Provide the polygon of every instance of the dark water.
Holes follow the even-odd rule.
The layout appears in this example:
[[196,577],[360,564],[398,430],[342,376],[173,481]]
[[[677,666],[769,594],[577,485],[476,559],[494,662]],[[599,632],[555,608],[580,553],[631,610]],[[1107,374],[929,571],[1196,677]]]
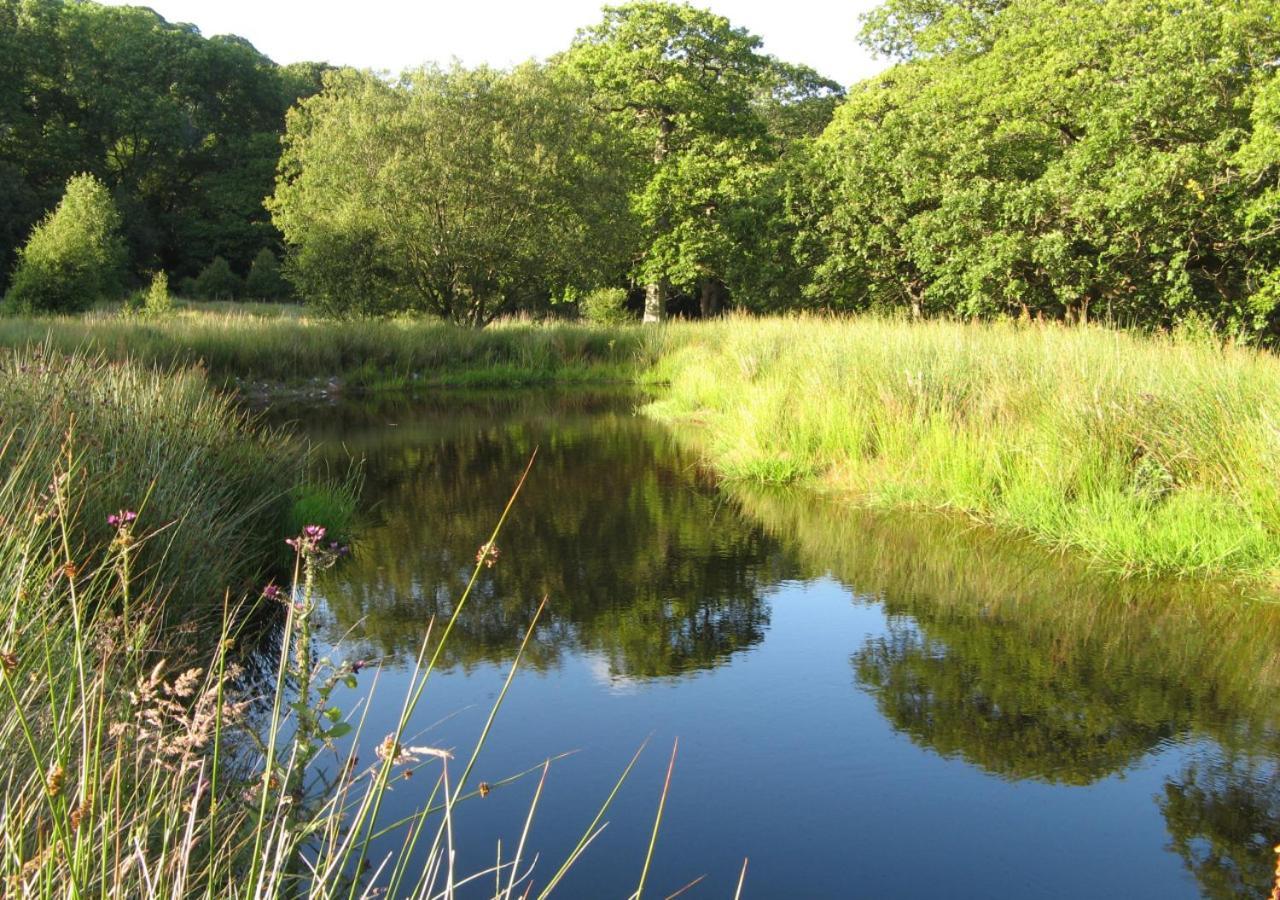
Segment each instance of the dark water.
[[[527,394],[326,407],[298,417],[328,458],[366,457],[368,511],[354,560],[325,579],[325,634],[340,655],[384,660],[364,729],[370,745],[391,730],[427,622],[447,618],[522,468],[537,446],[533,471],[498,542],[502,554],[465,607],[411,727],[415,743],[456,749],[460,772],[542,596],[550,601],[472,778],[493,783],[571,750],[552,765],[530,836],[538,887],[558,868],[638,747],[650,741],[606,818],[609,824],[563,884],[562,896],[623,897],[636,888],[673,740],[680,746],[646,896],[662,897],[705,874],[688,896],[731,897],[744,856],[750,858],[745,897],[1265,897],[1280,836],[1280,609],[1205,590],[1115,584],[954,521],[871,516],[802,496],[721,491],[664,429],[634,415],[634,397]],[[532,775],[458,808],[459,873],[493,864],[498,839],[510,857],[538,782]],[[437,762],[389,795],[387,820],[418,807],[432,787]]]

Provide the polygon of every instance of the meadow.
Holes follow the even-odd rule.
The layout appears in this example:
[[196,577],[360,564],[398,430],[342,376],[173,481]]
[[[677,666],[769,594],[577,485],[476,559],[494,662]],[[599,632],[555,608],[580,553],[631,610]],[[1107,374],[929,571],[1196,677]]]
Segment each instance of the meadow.
[[1280,498],[1271,476],[1280,460],[1280,363],[1272,353],[1189,330],[1157,333],[1014,322],[980,323],[876,317],[727,318],[708,323],[676,322],[657,328],[511,320],[479,331],[421,318],[345,322],[312,318],[291,309],[226,306],[209,310],[191,306],[154,321],[98,312],[83,317],[0,319],[0,347],[42,347],[52,354],[82,352],[159,369],[199,365],[213,382],[253,393],[318,380],[352,391],[443,385],[490,387],[609,381],[642,384],[656,397],[644,412],[683,427],[722,479],[800,484],[866,507],[940,509],[1023,534],[1053,550],[1068,552],[1110,573],[1239,579],[1270,586],[1280,559]]

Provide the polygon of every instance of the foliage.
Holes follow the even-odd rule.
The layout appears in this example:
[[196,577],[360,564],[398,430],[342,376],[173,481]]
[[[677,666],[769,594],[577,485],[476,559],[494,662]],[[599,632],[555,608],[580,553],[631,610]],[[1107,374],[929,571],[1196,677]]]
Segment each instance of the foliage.
[[620,288],[597,288],[586,293],[577,299],[579,314],[584,318],[594,323],[607,326],[622,325],[634,321],[634,316],[626,309],[627,291]]
[[36,226],[26,244],[19,253],[18,263],[5,303],[10,309],[25,312],[65,312],[83,309],[121,289],[125,252],[119,233],[120,219],[107,189],[90,174],[71,178],[59,206]]
[[144,299],[142,310],[145,315],[151,318],[158,318],[167,316],[172,314],[174,310],[173,300],[169,292],[167,273],[160,271],[154,274]]
[[329,314],[366,315],[410,309],[428,311],[459,324],[483,326],[497,317],[564,294],[564,289],[608,279],[625,253],[627,217],[614,171],[606,164],[609,136],[594,129],[571,79],[531,63],[509,71],[429,68],[407,73],[394,85],[349,70],[328,76],[325,90],[290,114],[280,178],[270,207],[292,250],[291,273],[303,296]]
[[1032,0],[985,3],[893,0],[867,22],[870,43],[904,56],[906,61],[855,88],[818,145],[792,211],[803,225],[801,262],[814,269],[809,302],[827,308],[896,308],[928,313],[1034,316],[1167,326],[1197,311],[1232,331],[1254,332],[1274,326],[1274,304],[1256,290],[1276,267],[1280,245],[1268,236],[1267,200],[1275,184],[1274,125],[1267,110],[1277,77],[1280,25],[1262,0],[1238,3],[1117,0],[1105,3]]
[[244,293],[246,297],[265,301],[282,301],[288,299],[291,293],[290,286],[283,276],[280,263],[274,252],[265,246],[255,256],[244,284]]
[[814,126],[815,119],[823,125],[839,88],[805,67],[784,65],[760,52],[760,39],[720,16],[691,6],[657,2],[633,2],[606,8],[602,23],[581,32],[562,61],[590,84],[594,107],[630,137],[634,170],[630,201],[644,228],[643,250],[634,275],[647,284],[645,321],[663,318],[670,285],[704,290],[704,315],[712,312],[710,299],[726,284],[746,293],[756,272],[736,250],[743,245],[753,246],[763,223],[759,211],[781,208],[758,196],[776,184],[768,175],[785,142],[778,140]]
[[319,66],[309,63],[279,68],[240,37],[203,38],[192,25],[172,24],[147,8],[60,0],[0,0],[0,290],[13,265],[10,248],[17,248],[33,224],[55,204],[64,184],[73,173],[89,172],[104,182],[118,201],[133,265],[140,272],[163,268],[179,277],[191,276],[217,254],[245,267],[259,249],[279,241],[261,204],[271,188],[285,111],[299,98],[317,90]]
[[242,293],[244,285],[232,270],[227,260],[220,256],[215,256],[213,260],[204,268],[191,284],[192,294],[196,299],[215,300],[233,300]]

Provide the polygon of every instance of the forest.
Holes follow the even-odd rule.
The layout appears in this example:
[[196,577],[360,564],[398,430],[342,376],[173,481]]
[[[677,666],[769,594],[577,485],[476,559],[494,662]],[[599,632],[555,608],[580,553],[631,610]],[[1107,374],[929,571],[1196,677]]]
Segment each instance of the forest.
[[[81,309],[162,271],[189,297],[302,300],[321,316],[364,317],[416,312],[478,327],[510,314],[583,315],[603,321],[713,315],[724,308],[767,313],[801,310],[894,312],[923,316],[1038,318],[1164,328],[1191,320],[1240,337],[1271,340],[1280,322],[1280,26],[1268,2],[1036,0],[890,0],[864,19],[860,41],[894,63],[880,75],[845,89],[818,72],[765,54],[759,38],[718,15],[688,6],[642,1],[609,8],[550,58],[506,70],[430,65],[393,76],[313,64],[276,65],[238,37],[208,37],[142,9],[57,0],[5,0],[0,10],[0,269],[13,310]],[[108,277],[46,294],[22,284],[63,256],[85,256],[73,233],[50,233],[70,178],[84,173],[101,184],[107,218],[96,226]]]

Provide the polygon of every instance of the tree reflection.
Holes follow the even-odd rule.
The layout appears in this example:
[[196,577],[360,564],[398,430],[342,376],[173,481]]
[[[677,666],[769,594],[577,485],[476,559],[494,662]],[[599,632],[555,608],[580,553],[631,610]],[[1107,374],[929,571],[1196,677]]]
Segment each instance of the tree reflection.
[[761,641],[769,621],[761,592],[786,575],[784,556],[760,528],[740,518],[671,446],[658,428],[631,415],[631,398],[527,395],[448,400],[447,407],[423,405],[342,412],[347,419],[328,423],[347,450],[368,456],[366,498],[374,507],[352,562],[334,573],[323,585],[336,634],[350,629],[366,654],[406,657],[417,651],[428,621],[447,619],[470,577],[478,548],[487,538],[534,447],[541,447],[535,468],[497,542],[502,554],[495,568],[485,569],[445,649],[444,663],[466,667],[510,658],[543,595],[551,599],[526,660],[535,667],[552,666],[566,649],[596,653],[616,676],[653,677],[714,666],[737,650]]
[[887,637],[870,640],[852,657],[858,680],[873,693],[883,714],[901,731],[944,755],[957,755],[993,773],[1010,778],[1084,784],[1125,769],[1162,740],[1186,727],[1187,720],[1178,695],[1144,690],[1131,679],[1099,667],[1052,659],[1044,647],[1021,642],[1017,633],[997,622],[975,623],[929,616],[917,609],[917,618],[894,617]]
[[1273,846],[1280,838],[1280,777],[1275,758],[1263,760],[1255,756],[1206,754],[1190,763],[1178,777],[1167,782],[1159,803],[1167,823],[1172,848],[1183,858],[1205,896],[1217,898],[1267,897],[1272,887],[1276,862]]

